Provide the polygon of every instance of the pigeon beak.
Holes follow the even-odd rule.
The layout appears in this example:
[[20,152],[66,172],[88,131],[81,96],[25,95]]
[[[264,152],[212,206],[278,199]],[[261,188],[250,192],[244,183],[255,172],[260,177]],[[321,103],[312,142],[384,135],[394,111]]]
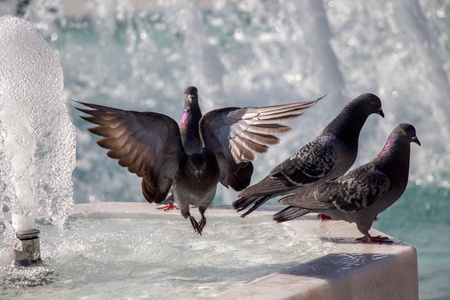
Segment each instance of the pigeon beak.
[[202,171],[200,170],[195,170],[194,172],[198,180],[200,180],[200,179],[202,175]]
[[381,107],[379,108],[378,108],[377,112],[380,116],[384,118],[384,113]]
[[413,138],[412,136],[412,141],[420,146],[421,146],[421,144],[419,140],[415,135]]
[[187,95],[186,96],[186,100],[187,98],[188,103],[192,103],[194,98],[194,95],[189,94]]

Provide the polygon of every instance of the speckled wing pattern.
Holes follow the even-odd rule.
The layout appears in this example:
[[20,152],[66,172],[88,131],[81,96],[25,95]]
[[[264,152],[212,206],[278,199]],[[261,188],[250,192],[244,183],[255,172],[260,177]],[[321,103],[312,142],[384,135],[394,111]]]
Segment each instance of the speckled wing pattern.
[[317,201],[324,202],[333,202],[336,208],[343,211],[356,211],[362,208],[368,207],[380,198],[388,191],[390,184],[389,178],[376,167],[372,164],[368,164],[360,167],[339,178],[339,179],[326,182],[316,188],[314,192],[314,196]]
[[327,176],[333,169],[337,161],[339,156],[336,138],[328,136],[320,136],[308,144],[307,144],[289,159],[279,165],[271,171],[270,176],[282,180],[286,186],[291,186],[295,185],[302,186],[315,182]]
[[89,129],[93,134],[105,137],[97,142],[99,146],[111,150],[106,154],[112,158],[117,159],[120,166],[127,167],[129,172],[134,173],[138,176],[143,178],[142,185],[144,196],[149,202],[159,203],[164,200],[172,184],[173,179],[176,173],[181,156],[185,155],[181,142],[180,133],[177,123],[169,117],[158,113],[128,111],[92,104],[77,102],[92,109],[77,109],[89,115],[81,118],[100,126]]

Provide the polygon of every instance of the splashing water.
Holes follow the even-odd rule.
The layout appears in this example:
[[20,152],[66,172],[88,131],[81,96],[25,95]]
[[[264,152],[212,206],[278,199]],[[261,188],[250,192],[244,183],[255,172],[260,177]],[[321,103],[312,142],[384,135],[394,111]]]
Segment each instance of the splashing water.
[[[36,217],[42,217],[61,228],[73,205],[73,195],[71,175],[75,165],[75,130],[68,117],[67,109],[62,101],[63,80],[62,69],[56,52],[51,49],[30,23],[18,18],[8,16],[0,18],[0,95],[0,179],[1,185],[0,206],[4,212],[11,210],[12,216],[12,225],[16,231],[25,231],[33,228]],[[10,223],[4,221],[5,227]]]
[[[71,242],[62,244],[54,228],[47,225],[41,226],[41,239],[47,243],[41,254],[45,264],[34,268],[22,268],[0,265],[0,298],[10,299],[16,297],[31,299],[78,299],[84,296],[90,298],[100,299],[113,294],[115,298],[196,299],[203,297],[211,297],[263,276],[303,263],[329,253],[333,246],[330,242],[320,240],[319,236],[310,234],[289,226],[279,226],[273,222],[270,215],[242,219],[231,216],[209,216],[210,230],[201,236],[192,233],[185,220],[174,214],[167,215],[123,214],[118,212],[114,214],[100,214],[69,218],[66,224],[66,239]],[[4,258],[2,248],[0,243],[0,263]]]

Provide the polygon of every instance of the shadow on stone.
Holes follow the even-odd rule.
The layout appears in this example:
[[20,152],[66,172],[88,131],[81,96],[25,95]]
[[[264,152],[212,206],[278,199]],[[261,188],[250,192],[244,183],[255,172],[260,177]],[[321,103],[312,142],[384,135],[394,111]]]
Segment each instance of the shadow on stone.
[[343,275],[345,273],[350,271],[350,269],[360,266],[367,266],[367,265],[389,257],[393,257],[393,255],[387,254],[375,254],[345,253],[340,254],[330,254],[324,256],[285,270],[280,272],[282,274],[313,277],[324,279],[329,279],[336,278]]

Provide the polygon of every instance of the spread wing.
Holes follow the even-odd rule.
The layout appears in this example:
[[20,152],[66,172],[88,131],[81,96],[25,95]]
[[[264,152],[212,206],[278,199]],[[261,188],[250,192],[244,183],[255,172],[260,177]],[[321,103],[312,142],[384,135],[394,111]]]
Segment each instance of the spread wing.
[[150,202],[160,202],[164,200],[171,186],[178,167],[180,158],[185,154],[182,146],[179,129],[177,123],[169,117],[164,115],[150,112],[142,112],[128,111],[92,104],[77,102],[92,109],[76,109],[91,116],[83,116],[81,118],[99,126],[89,129],[93,133],[104,138],[98,141],[98,145],[109,150],[107,155],[112,158],[117,159],[120,166],[128,168],[129,172],[134,173],[138,176],[143,178],[142,185],[144,197]]
[[[230,183],[230,178],[233,177],[243,178],[238,174],[241,172],[248,175],[250,169],[249,164],[256,159],[257,154],[268,152],[268,146],[278,144],[280,140],[274,135],[292,130],[290,127],[279,124],[281,122],[291,120],[302,115],[303,111],[311,107],[324,97],[322,97],[314,101],[296,103],[255,108],[257,107],[240,108],[230,107],[211,111],[204,115],[200,121],[200,130],[201,136],[204,146],[216,153],[221,171],[220,182],[226,186],[230,185],[234,188]],[[247,176],[240,189],[245,188],[250,183],[250,176]]]

